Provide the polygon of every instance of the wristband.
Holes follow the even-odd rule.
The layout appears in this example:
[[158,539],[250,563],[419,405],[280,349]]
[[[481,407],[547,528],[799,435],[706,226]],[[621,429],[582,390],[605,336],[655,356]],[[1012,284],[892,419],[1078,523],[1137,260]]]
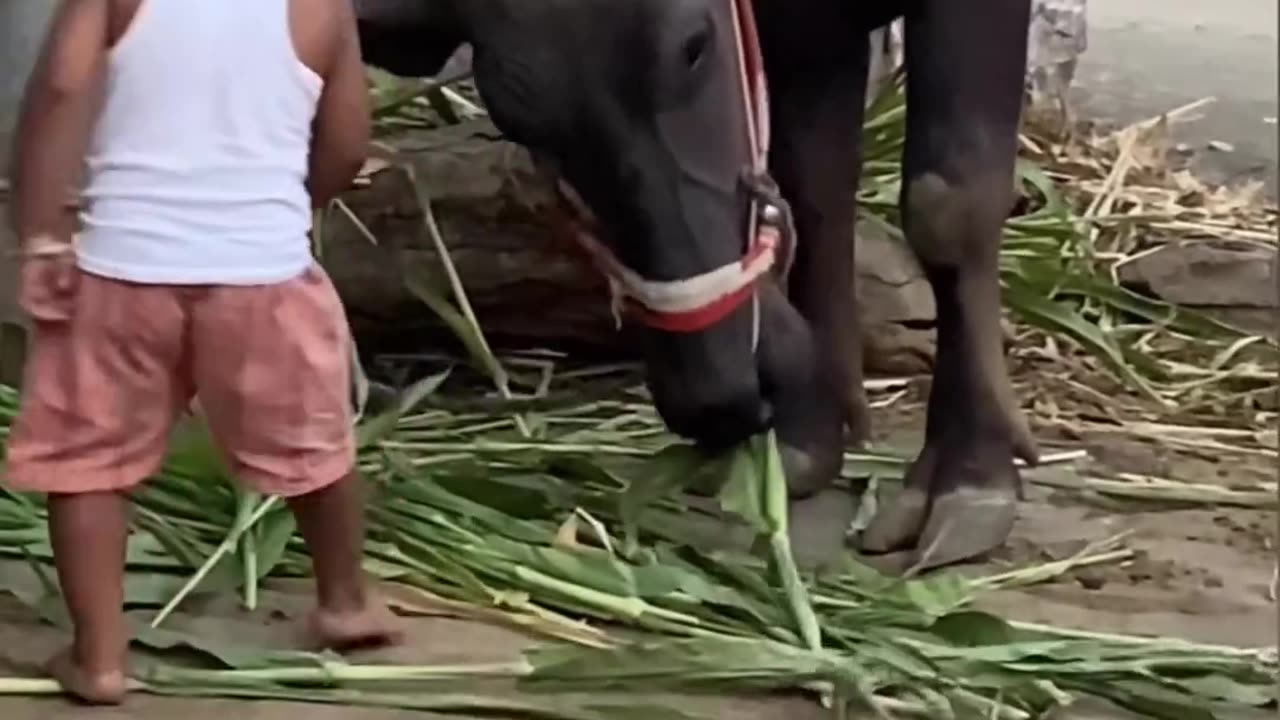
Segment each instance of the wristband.
[[75,247],[74,243],[61,240],[48,233],[30,237],[22,241],[19,256],[26,258],[45,258],[65,256],[74,253]]

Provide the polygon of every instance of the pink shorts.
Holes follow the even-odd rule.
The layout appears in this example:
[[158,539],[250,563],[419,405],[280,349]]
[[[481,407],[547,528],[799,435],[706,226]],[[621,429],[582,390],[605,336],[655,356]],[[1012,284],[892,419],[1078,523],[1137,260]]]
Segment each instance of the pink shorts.
[[355,465],[355,447],[350,390],[350,335],[341,303],[324,270],[314,265],[299,277],[279,284],[258,286],[185,286],[133,284],[79,272],[69,321],[38,324],[26,371],[20,411],[9,439],[6,476],[13,489],[54,494],[127,490],[160,470],[174,422],[196,395],[216,441],[238,479],[259,492],[290,497],[316,491],[348,475]]

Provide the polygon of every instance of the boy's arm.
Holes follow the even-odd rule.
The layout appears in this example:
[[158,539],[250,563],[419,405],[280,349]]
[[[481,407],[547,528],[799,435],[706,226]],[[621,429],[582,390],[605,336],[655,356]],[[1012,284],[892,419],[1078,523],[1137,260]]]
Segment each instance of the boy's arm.
[[342,0],[336,3],[334,43],[323,73],[324,87],[317,109],[313,130],[307,186],[315,208],[321,208],[350,187],[366,159],[371,132],[371,121],[366,78],[355,20],[350,1]]
[[54,242],[69,243],[76,230],[75,207],[82,167],[100,96],[102,72],[109,47],[109,0],[61,0],[24,95],[15,136],[12,173],[12,222],[20,242],[42,246],[23,248],[24,252],[41,252]]

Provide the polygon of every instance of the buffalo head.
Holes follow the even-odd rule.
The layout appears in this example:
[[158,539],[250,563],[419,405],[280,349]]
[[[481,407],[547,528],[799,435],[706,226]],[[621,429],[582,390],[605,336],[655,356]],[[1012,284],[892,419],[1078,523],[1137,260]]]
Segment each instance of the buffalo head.
[[[434,76],[463,42],[472,45],[475,83],[497,128],[553,167],[596,216],[601,241],[623,265],[649,281],[670,281],[693,277],[744,258],[752,200],[741,179],[751,161],[731,0],[355,0],[365,62],[400,76]],[[809,330],[774,281],[765,278],[755,296],[712,324],[692,332],[646,327],[640,331],[648,384],[660,415],[673,431],[714,450],[728,446],[777,423],[793,489],[814,488],[834,475],[839,459],[829,428],[840,425],[814,411],[836,405],[820,390]]]

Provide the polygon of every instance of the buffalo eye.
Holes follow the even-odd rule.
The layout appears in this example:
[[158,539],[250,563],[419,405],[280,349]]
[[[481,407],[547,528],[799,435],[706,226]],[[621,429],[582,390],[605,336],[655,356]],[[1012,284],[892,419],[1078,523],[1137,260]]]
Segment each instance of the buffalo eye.
[[655,17],[656,24],[650,37],[654,40],[653,52],[656,62],[645,70],[653,83],[652,91],[656,109],[664,111],[687,104],[716,72],[719,59],[716,18],[709,8],[709,0],[652,0],[660,14]]
[[706,55],[710,42],[710,32],[706,29],[701,29],[687,38],[681,47],[681,57],[686,66],[690,69],[697,68]]

